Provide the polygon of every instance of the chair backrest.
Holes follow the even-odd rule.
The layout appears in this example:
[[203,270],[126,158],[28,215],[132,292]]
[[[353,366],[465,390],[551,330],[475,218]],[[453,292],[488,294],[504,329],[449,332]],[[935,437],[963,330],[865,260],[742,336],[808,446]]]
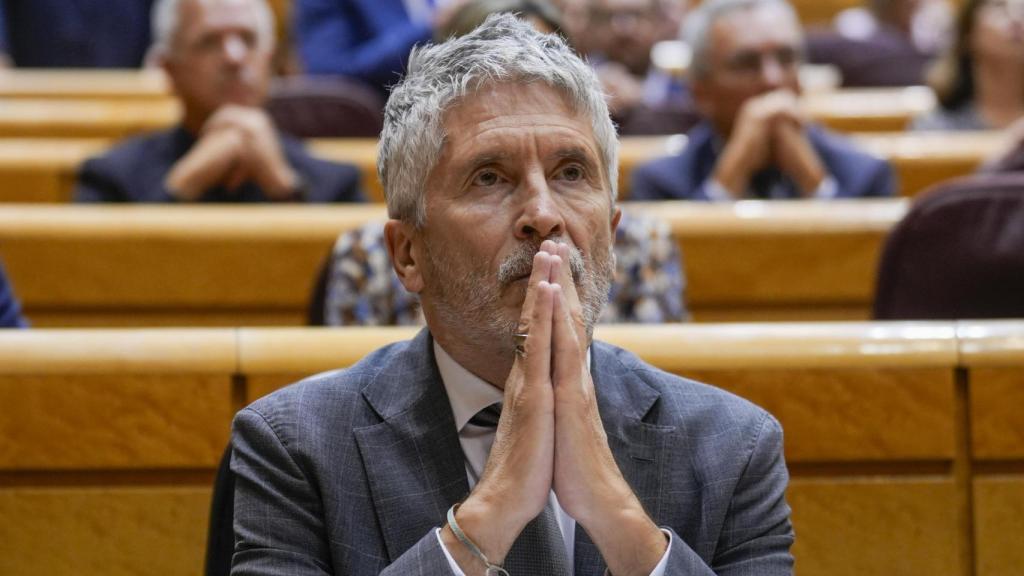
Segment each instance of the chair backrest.
[[880,262],[874,305],[874,318],[879,319],[947,319],[1024,317],[1024,174],[997,174],[960,179],[939,186],[922,196],[889,235]]
[[[308,317],[310,325],[408,325],[423,323],[417,297],[404,289],[393,270],[385,248],[383,222],[373,222],[340,235],[314,286]],[[616,272],[609,294],[609,301],[600,320],[605,323],[639,322],[644,323],[679,322],[690,318],[684,302],[685,278],[678,244],[666,223],[643,215],[623,213],[615,238]]]
[[298,138],[378,137],[383,125],[384,98],[374,88],[358,80],[341,77],[317,77],[296,76],[277,79],[272,83],[266,109],[280,130]]

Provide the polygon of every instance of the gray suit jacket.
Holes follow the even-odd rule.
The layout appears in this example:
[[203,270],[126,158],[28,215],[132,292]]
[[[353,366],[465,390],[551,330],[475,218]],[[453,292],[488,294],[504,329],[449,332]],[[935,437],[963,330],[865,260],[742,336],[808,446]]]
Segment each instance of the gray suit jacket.
[[[238,414],[234,423],[232,468],[236,475],[235,518],[236,545],[232,575],[443,575],[451,573],[433,530],[443,524],[447,507],[468,495],[464,461],[448,399],[434,360],[430,333],[425,329],[413,340],[378,349],[351,368],[315,376],[259,400]],[[592,372],[609,443],[620,469],[656,523],[673,531],[674,540],[666,575],[784,575],[792,572],[790,511],[784,496],[788,475],[783,458],[781,426],[767,412],[729,393],[662,372],[621,349],[595,341],[592,350]],[[576,527],[575,576],[601,576],[605,566],[599,552],[580,526]]]

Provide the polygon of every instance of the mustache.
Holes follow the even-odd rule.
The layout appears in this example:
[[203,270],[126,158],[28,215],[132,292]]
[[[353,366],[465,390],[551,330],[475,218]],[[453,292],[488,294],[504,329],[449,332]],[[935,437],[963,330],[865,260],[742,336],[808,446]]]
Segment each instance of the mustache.
[[[524,243],[517,246],[515,250],[505,258],[499,267],[497,278],[501,285],[506,285],[524,276],[528,276],[532,271],[533,259],[540,248],[540,244]],[[579,285],[585,273],[585,265],[582,253],[577,247],[569,246],[570,253],[569,266],[574,283]],[[561,244],[565,244],[556,238],[547,238]]]

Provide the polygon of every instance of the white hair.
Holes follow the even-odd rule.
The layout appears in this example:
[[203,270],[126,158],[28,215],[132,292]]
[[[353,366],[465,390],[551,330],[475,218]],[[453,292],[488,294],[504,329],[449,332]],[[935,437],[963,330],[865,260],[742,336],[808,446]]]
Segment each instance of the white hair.
[[592,69],[575,54],[560,36],[542,34],[512,14],[490,15],[485,22],[469,34],[438,44],[415,48],[410,56],[407,75],[392,91],[386,107],[378,154],[378,174],[383,184],[390,217],[413,223],[419,228],[425,224],[424,186],[428,176],[439,160],[446,138],[442,121],[444,112],[489,83],[520,82],[541,82],[561,92],[575,112],[589,116],[608,179],[613,206],[616,197],[618,170],[618,142],[599,81]]
[[[147,54],[147,60],[172,56],[173,44],[180,28],[181,12],[181,6],[183,2],[204,0],[157,0],[153,6],[150,14],[151,18],[152,42]],[[274,16],[266,0],[250,0],[256,9],[258,21],[257,29],[261,42],[267,42],[268,49],[273,49],[274,38]]]
[[711,66],[709,53],[710,49],[710,31],[714,24],[723,17],[736,11],[745,10],[766,6],[777,6],[781,8],[787,13],[799,24],[799,19],[791,4],[785,0],[706,0],[688,15],[683,27],[683,39],[689,45],[692,55],[690,69],[695,77],[706,76],[710,71]]

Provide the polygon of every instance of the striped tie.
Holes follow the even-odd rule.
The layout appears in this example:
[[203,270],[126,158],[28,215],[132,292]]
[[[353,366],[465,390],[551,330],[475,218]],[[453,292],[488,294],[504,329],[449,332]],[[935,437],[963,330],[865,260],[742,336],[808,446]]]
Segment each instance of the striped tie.
[[[537,517],[528,523],[514,543],[504,561],[504,567],[511,576],[570,576],[571,572],[561,531],[558,525],[555,511],[551,508],[550,502]],[[501,402],[486,407],[471,418],[470,423],[483,427],[496,428],[501,414]]]

